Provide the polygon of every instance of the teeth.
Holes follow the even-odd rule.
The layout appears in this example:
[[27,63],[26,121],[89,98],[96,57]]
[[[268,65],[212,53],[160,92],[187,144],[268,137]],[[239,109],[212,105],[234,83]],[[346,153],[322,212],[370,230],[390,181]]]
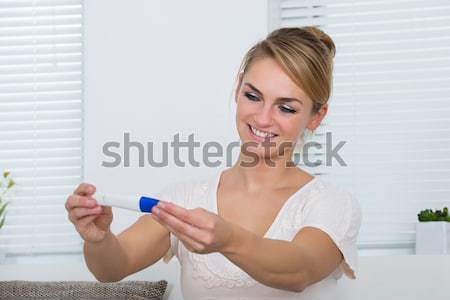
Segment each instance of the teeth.
[[268,137],[270,138],[275,136],[276,135],[266,132],[265,132],[258,130],[255,128],[251,126],[250,126],[252,130],[252,131],[256,136],[264,138]]

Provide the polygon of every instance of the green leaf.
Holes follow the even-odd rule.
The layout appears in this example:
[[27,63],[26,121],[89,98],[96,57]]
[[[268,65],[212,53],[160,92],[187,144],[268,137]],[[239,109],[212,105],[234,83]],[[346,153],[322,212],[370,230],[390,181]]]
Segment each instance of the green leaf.
[[1,219],[0,224],[0,230],[2,228],[5,222],[5,216]]
[[11,178],[8,183],[7,188],[8,189],[12,188],[15,184],[15,183]]
[[450,222],[450,217],[448,213],[448,208],[444,206],[443,210],[437,210],[433,211],[432,209],[426,209],[422,211],[418,214],[418,218],[420,222],[439,221],[445,221]]
[[6,215],[5,209],[6,211],[6,208],[9,203],[7,202],[5,202],[0,208],[0,217],[5,213]]

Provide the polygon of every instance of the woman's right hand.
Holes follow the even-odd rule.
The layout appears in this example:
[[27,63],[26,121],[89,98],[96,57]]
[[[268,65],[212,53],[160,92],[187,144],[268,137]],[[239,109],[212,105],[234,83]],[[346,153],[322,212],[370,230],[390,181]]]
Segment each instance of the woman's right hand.
[[110,206],[103,206],[97,205],[97,201],[92,197],[96,190],[95,186],[90,184],[82,183],[77,188],[72,195],[69,196],[65,204],[65,207],[68,212],[68,219],[74,224],[77,231],[84,240],[88,242],[99,242],[103,240],[110,231],[110,226],[113,220],[112,209]]

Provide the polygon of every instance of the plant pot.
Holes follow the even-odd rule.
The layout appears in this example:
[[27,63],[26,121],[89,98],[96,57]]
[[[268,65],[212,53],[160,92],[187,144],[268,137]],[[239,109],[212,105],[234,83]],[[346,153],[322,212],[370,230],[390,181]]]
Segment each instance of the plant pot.
[[450,253],[450,223],[442,221],[431,221],[429,222],[420,222],[416,224],[416,254],[421,255],[445,255]]

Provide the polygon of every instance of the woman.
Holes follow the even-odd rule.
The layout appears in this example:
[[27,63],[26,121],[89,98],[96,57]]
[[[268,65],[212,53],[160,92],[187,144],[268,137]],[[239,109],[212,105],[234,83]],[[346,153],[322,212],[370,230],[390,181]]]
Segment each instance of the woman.
[[336,282],[344,273],[353,279],[357,259],[356,240],[361,222],[360,208],[353,195],[328,182],[311,175],[292,164],[294,146],[302,141],[306,130],[315,131],[327,113],[332,81],[332,69],[335,46],[328,35],[314,27],[299,28],[282,28],[271,33],[268,37],[251,48],[244,58],[239,74],[235,97],[237,106],[236,125],[243,145],[238,159],[234,166],[208,179],[178,183],[167,188],[158,195],[163,201],[129,228],[117,236],[111,233],[112,212],[110,207],[98,206],[95,200],[95,186],[82,183],[66,202],[69,218],[85,241],[84,252],[88,267],[99,281],[116,281],[153,264],[163,257],[165,261],[176,255],[181,265],[181,286],[185,299],[331,299],[335,297]]

